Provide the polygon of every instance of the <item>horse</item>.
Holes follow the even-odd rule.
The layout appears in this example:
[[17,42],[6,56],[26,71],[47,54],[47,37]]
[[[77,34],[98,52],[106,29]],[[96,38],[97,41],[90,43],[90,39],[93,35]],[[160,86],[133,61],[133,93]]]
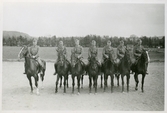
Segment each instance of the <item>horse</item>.
[[121,75],[122,83],[122,92],[124,92],[124,77],[126,74],[127,84],[127,92],[129,92],[129,86],[130,72],[131,63],[129,51],[130,50],[126,49],[124,57],[120,60],[120,64],[118,66],[118,73],[120,74],[117,75],[118,87],[119,85],[119,75]]
[[60,79],[60,83],[61,81],[60,86],[61,88],[62,81],[62,77],[64,77],[64,93],[66,93],[66,80],[67,82],[67,89],[68,87],[68,74],[70,70],[70,65],[67,61],[64,54],[62,53],[64,52],[60,52],[58,56],[58,60],[57,64],[54,64],[55,69],[57,73],[56,85],[55,92],[56,94],[58,92],[58,88],[57,85],[58,87],[59,77]]
[[93,83],[93,85],[95,89],[95,93],[97,93],[97,81],[99,72],[101,69],[102,68],[98,66],[98,63],[95,57],[91,56],[93,57],[90,57],[90,61],[89,59],[90,62],[87,67],[87,71],[89,76],[89,93],[91,93],[92,79],[93,78],[94,85]]
[[148,63],[148,59],[147,52],[148,51],[144,50],[143,51],[141,54],[141,55],[138,59],[136,64],[131,66],[131,69],[134,73],[135,71],[134,77],[136,84],[135,90],[138,90],[138,82],[139,84],[138,75],[141,74],[142,74],[142,85],[141,89],[143,93],[144,91],[144,80],[146,75],[146,71]]
[[[85,71],[85,68],[82,64],[81,60],[78,58],[74,56],[76,55],[72,54],[71,57],[71,67],[70,71],[71,69],[72,81],[72,93],[74,93],[75,79],[76,76],[77,78],[78,92],[79,95],[80,93],[80,79],[83,79],[83,75]],[[83,84],[83,81],[82,82]]]
[[[20,59],[25,58],[25,67],[27,71],[26,72],[27,78],[28,78],[31,89],[31,93],[33,93],[33,90],[31,77],[34,77],[35,83],[35,85],[37,89],[37,95],[39,95],[38,82],[39,79],[38,74],[40,72],[40,68],[41,68],[39,64],[35,59],[31,58],[28,51],[28,47],[24,45],[21,49],[18,55],[18,56]],[[46,63],[43,59],[42,61],[44,65],[44,68],[42,68],[42,74],[40,74],[41,79],[42,83],[42,87],[43,89],[43,84],[44,78],[46,67]]]
[[109,75],[110,75],[111,81],[111,92],[113,92],[114,80],[113,81],[114,77],[115,69],[115,65],[113,60],[113,56],[110,52],[109,57],[107,60],[106,58],[102,66],[102,70],[104,74],[104,92],[105,92],[107,85],[107,80]]

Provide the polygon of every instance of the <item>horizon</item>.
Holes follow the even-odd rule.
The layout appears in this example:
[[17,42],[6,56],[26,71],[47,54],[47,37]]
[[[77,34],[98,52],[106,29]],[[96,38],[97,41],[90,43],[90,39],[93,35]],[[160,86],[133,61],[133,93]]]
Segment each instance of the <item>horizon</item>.
[[60,37],[85,36],[90,35],[115,37],[130,37],[131,35],[135,35],[138,37],[145,36],[149,37],[158,36],[165,36],[165,4],[127,4],[123,3],[119,4],[115,3],[25,3],[4,3],[3,8],[3,31],[16,31],[20,32],[25,33],[33,37],[52,36]]
[[[102,38],[106,36],[110,38],[115,38],[113,37],[122,38],[130,38],[131,36],[131,35],[126,37],[122,36],[115,36],[103,35],[89,34],[88,34],[84,36],[58,36],[54,35],[44,36],[40,36],[36,37],[32,36],[27,33],[22,32],[18,31],[9,31],[3,30],[3,32],[16,32],[26,34],[30,36],[32,38],[37,38],[41,37],[50,38],[54,36],[56,36],[56,38],[64,38],[77,37],[77,38],[84,37],[90,35],[100,36]],[[150,37],[152,38],[155,37],[161,38],[165,36],[166,35],[158,35],[160,36],[156,35],[155,36],[145,36],[149,38]],[[144,35],[142,36],[138,36],[134,34],[131,34],[135,36],[133,37],[139,38],[144,37]]]

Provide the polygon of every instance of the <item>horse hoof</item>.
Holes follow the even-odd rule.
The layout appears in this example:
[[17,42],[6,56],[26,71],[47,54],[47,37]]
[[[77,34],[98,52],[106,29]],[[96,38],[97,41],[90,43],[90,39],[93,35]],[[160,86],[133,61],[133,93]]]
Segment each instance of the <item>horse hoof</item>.
[[97,95],[97,93],[94,94]]
[[77,94],[80,95],[79,91]]
[[38,91],[37,93],[38,97],[40,94]]
[[138,90],[138,88],[135,88],[135,90]]
[[142,93],[144,93],[144,90],[142,90]]

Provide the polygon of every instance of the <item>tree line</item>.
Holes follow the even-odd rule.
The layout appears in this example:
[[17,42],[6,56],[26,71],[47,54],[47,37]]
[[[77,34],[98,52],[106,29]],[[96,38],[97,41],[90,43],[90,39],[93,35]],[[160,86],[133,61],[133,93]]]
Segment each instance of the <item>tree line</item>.
[[[113,36],[115,37],[104,36],[90,35],[86,35],[88,36],[80,37],[76,37],[78,36],[72,37],[58,37],[54,36],[50,37],[38,37],[38,45],[41,47],[53,47],[57,46],[60,40],[62,40],[63,41],[65,46],[68,47],[74,47],[75,43],[74,44],[75,39],[79,39],[80,41],[80,45],[84,47],[89,47],[92,40],[95,40],[97,43],[97,47],[104,47],[109,39],[110,41],[111,39],[112,45],[113,47],[117,47],[119,44],[119,42],[122,38],[125,42],[125,45],[135,45],[138,38],[140,38],[142,41],[142,45],[146,47],[153,48],[159,47],[164,48],[165,46],[165,36],[164,36],[160,38],[155,36],[153,37],[141,36],[143,37],[138,37],[134,35],[132,35],[129,37],[119,37]],[[28,45],[32,45],[32,39],[28,39],[22,36],[16,37],[15,36],[7,38],[3,37],[3,46],[17,46]]]

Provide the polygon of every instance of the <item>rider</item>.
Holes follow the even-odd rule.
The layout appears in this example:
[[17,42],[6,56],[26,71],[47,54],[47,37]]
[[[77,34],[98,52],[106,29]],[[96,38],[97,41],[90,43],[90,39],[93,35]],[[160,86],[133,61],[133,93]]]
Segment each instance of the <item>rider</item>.
[[117,58],[116,63],[119,64],[121,59],[124,57],[126,48],[124,45],[124,43],[123,38],[121,41],[120,39],[120,44],[117,48]]
[[88,64],[89,66],[90,60],[90,59],[93,55],[95,57],[99,67],[100,67],[100,64],[97,57],[98,55],[98,48],[96,46],[96,41],[94,40],[92,40],[91,46],[88,51],[88,62],[89,60]]
[[[68,63],[69,64],[70,64],[68,60],[67,59],[67,52],[66,48],[63,43],[63,41],[59,41],[59,44],[57,49],[56,50],[58,54],[56,55],[59,56],[59,55],[62,51],[64,55],[66,60]],[[58,61],[59,61],[58,57],[57,60],[55,64],[56,66]],[[56,75],[56,72],[53,74]]]
[[83,66],[85,67],[85,63],[83,61],[83,56],[82,58],[83,51],[83,47],[79,45],[79,40],[77,39],[75,39],[75,46],[71,51],[71,53],[75,55],[76,58],[80,59]]
[[[132,61],[132,64],[136,65],[138,61],[138,60],[141,55],[143,51],[143,50],[147,50],[140,44],[142,44],[142,40],[140,39],[137,40],[137,44],[134,48],[133,51],[135,59]],[[147,70],[148,64],[148,60],[146,63],[146,74],[148,74]],[[148,53],[147,56],[149,59]]]
[[107,59],[109,58],[109,54],[112,54],[113,61],[114,63],[114,50],[112,46],[111,45],[111,41],[109,40],[108,39],[107,44],[103,49],[102,54],[103,58],[102,56],[102,65],[106,60]]
[[40,73],[43,74],[42,69],[43,67],[44,69],[44,65],[42,61],[39,56],[39,46],[37,45],[37,41],[38,41],[35,37],[33,40],[33,45],[29,48],[29,52],[30,58],[32,58],[38,61],[38,62],[40,66]]

